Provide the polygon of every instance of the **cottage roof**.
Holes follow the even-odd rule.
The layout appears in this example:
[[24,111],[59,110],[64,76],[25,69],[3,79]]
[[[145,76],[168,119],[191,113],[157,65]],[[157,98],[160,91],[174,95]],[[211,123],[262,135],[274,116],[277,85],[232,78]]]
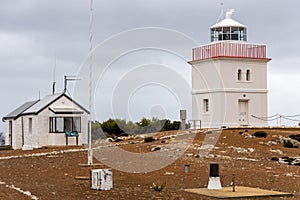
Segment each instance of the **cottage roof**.
[[55,94],[46,96],[43,98],[39,100],[28,102],[25,103],[21,106],[16,109],[6,116],[2,118],[3,121],[9,119],[17,119],[19,116],[24,115],[37,114],[43,110],[48,107],[54,102],[63,96],[64,96],[78,106],[87,113],[89,114],[89,111],[76,102],[64,93],[59,93],[61,94]]
[[89,114],[89,111],[87,110],[79,104],[64,93],[60,94],[49,95],[45,97],[39,101],[34,105],[24,112],[23,113],[24,115],[33,114],[37,114],[43,110],[48,107],[54,102],[58,99],[62,97],[63,96],[70,100],[71,101],[78,106],[87,113]]
[[56,94],[52,95],[48,95],[41,99],[34,105],[22,113],[25,114],[33,114],[37,113],[42,110],[53,102],[61,96],[63,95],[61,94]]
[[26,102],[20,106],[4,117],[3,116],[3,121],[9,119],[15,119],[19,117],[23,112],[32,106],[39,101],[37,99],[36,101],[32,101]]

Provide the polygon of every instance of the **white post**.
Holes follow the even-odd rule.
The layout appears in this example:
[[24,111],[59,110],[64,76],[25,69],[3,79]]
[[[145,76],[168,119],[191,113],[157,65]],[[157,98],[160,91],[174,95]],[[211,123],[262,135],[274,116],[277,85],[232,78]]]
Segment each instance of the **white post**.
[[181,124],[181,130],[185,130],[186,116],[186,110],[180,110],[180,114]]
[[88,165],[92,165],[93,163],[93,158],[91,133],[92,133],[91,127],[92,113],[92,105],[93,91],[92,72],[92,43],[93,35],[92,31],[93,15],[93,0],[90,0],[90,41],[89,39],[90,45],[90,66],[89,70],[90,74],[89,79],[89,109],[90,113],[89,118],[88,139]]

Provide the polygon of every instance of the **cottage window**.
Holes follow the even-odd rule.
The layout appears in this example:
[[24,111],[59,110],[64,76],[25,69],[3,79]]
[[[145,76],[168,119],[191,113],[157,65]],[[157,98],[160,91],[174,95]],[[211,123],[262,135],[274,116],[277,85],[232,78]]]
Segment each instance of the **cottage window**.
[[62,133],[68,131],[75,131],[80,132],[81,130],[81,118],[79,117],[50,117],[49,128],[49,132],[52,133]]

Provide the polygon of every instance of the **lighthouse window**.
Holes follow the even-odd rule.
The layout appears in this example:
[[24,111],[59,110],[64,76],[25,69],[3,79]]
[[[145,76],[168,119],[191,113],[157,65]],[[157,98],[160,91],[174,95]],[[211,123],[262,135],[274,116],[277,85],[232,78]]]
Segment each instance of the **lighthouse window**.
[[242,74],[242,70],[240,68],[238,71],[237,77],[238,81],[241,81]]
[[250,72],[249,68],[246,72],[246,80],[249,81],[250,81]]
[[209,99],[203,99],[203,109],[204,113],[210,112],[209,111]]

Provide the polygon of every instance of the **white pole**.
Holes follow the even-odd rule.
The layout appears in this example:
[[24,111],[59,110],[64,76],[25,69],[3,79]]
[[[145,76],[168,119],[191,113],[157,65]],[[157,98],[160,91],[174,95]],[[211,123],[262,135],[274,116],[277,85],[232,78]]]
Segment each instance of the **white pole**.
[[93,16],[93,0],[90,0],[90,41],[89,39],[90,45],[90,50],[89,48],[90,54],[90,64],[89,73],[90,71],[89,78],[89,109],[90,113],[89,118],[88,139],[88,165],[92,165],[93,164],[93,160],[92,143],[92,139],[91,135],[92,131],[91,128],[92,114],[92,105],[93,91],[92,72],[92,44],[93,34],[92,30]]

